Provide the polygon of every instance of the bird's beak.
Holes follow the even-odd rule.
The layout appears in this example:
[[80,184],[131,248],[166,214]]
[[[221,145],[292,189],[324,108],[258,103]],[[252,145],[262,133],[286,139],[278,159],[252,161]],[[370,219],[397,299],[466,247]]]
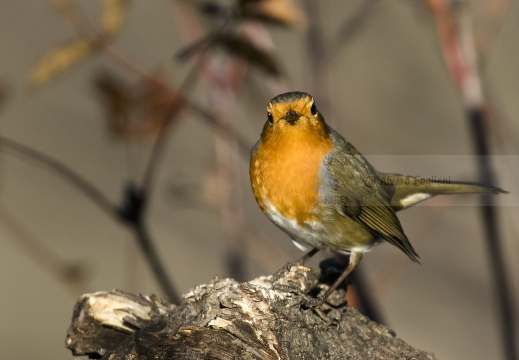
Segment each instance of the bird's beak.
[[289,110],[285,115],[284,119],[289,123],[289,124],[294,125],[300,117],[299,113],[298,115],[294,110]]

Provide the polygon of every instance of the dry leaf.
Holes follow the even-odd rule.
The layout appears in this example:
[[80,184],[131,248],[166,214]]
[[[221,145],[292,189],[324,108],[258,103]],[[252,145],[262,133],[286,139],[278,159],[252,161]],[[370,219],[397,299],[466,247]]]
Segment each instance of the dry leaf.
[[108,127],[111,135],[121,140],[140,141],[153,139],[164,130],[166,123],[175,119],[184,105],[184,101],[181,95],[174,96],[170,93],[147,87],[140,83],[130,84],[108,72],[102,72],[95,80],[95,85],[101,100],[106,110]]
[[128,8],[129,4],[128,0],[103,0],[103,7],[101,19],[101,28],[104,34],[111,36],[116,35],[120,30],[126,18]]
[[249,63],[260,68],[270,74],[275,75],[279,75],[280,71],[276,62],[270,53],[255,44],[246,36],[231,33],[227,34],[220,34],[216,36],[208,36],[190,45],[179,52],[176,56],[180,60],[185,60],[204,49],[209,48],[219,48],[233,55],[241,57]]
[[303,28],[306,26],[307,20],[303,11],[295,4],[293,0],[264,0],[260,1],[246,1],[242,2],[243,17],[248,17],[255,18],[275,23],[279,25],[297,28]]
[[116,77],[107,72],[103,72],[94,79],[94,84],[98,94],[104,106],[107,116],[109,130],[110,134],[116,137],[125,137],[127,129],[126,121],[129,117],[130,111],[135,102],[135,97],[131,88]]
[[184,100],[181,95],[171,96],[173,94],[151,88],[139,98],[140,107],[136,111],[135,120],[132,125],[133,135],[133,139],[141,139],[152,138],[160,134],[167,128],[169,124],[177,119],[180,112],[185,104]]
[[271,54],[255,45],[248,39],[246,37],[233,34],[224,34],[214,39],[211,45],[223,48],[223,49],[232,54],[243,58],[251,64],[259,67],[263,70],[272,75],[279,75],[280,71],[276,62]]
[[29,86],[33,88],[39,87],[51,80],[61,73],[68,69],[79,61],[92,53],[96,45],[96,41],[92,39],[85,39],[77,41],[71,42],[53,49],[46,53],[39,61],[30,75],[29,80]]

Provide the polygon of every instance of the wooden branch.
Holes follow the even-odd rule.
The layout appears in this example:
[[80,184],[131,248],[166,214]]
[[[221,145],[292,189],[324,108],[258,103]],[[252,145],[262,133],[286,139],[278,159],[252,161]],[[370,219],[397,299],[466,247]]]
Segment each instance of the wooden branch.
[[232,279],[216,278],[206,285],[200,285],[185,295],[181,304],[176,306],[154,297],[137,296],[119,291],[105,292],[83,295],[76,304],[71,325],[67,333],[66,346],[76,355],[87,355],[91,358],[114,359],[343,359],[434,359],[433,355],[413,348],[400,339],[389,329],[371,321],[356,310],[347,306],[344,299],[345,289],[340,289],[331,295],[327,304],[317,310],[305,306],[305,299],[327,289],[327,285],[318,282],[317,271],[301,266],[285,267],[272,276],[261,277],[249,282],[239,283]]

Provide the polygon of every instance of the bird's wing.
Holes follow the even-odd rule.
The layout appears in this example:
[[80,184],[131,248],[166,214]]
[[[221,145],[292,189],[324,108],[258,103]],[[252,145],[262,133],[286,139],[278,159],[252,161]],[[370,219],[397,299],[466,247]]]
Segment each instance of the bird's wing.
[[383,186],[376,171],[362,155],[349,143],[341,137],[336,140],[336,149],[326,156],[323,163],[321,178],[326,179],[324,184],[325,192],[345,200],[336,205],[338,213],[353,219],[363,225],[377,236],[398,247],[414,261],[418,262],[418,256],[407,238],[397,217],[390,203],[392,195],[387,188]]

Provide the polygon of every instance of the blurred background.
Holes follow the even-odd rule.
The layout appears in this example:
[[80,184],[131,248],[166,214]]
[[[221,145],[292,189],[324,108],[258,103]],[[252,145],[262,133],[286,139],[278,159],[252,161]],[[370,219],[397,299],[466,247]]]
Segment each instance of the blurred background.
[[[295,89],[311,93],[328,122],[363,152],[377,169],[431,178],[477,181],[482,179],[474,133],[467,115],[479,111],[494,184],[511,192],[493,198],[502,255],[511,299],[519,299],[518,183],[519,95],[519,8],[517,2],[502,0],[455,1],[361,0],[319,2],[314,0],[192,1],[53,0],[4,2],[0,14],[0,136],[1,154],[0,167],[0,351],[5,358],[73,359],[63,344],[76,299],[83,293],[119,289],[137,293],[176,296],[219,275],[245,280],[270,273],[302,255],[285,234],[268,221],[254,201],[248,179],[249,150],[257,140],[266,117],[266,104],[276,94]],[[504,359],[502,321],[478,196],[437,197],[398,215],[421,260],[422,266],[413,263],[396,248],[383,243],[364,257],[361,265],[362,283],[388,326],[410,345],[436,354],[439,359]],[[509,322],[517,325],[518,305],[513,301]],[[320,254],[308,264],[315,267],[329,254]],[[142,252],[151,243],[156,251]]]

